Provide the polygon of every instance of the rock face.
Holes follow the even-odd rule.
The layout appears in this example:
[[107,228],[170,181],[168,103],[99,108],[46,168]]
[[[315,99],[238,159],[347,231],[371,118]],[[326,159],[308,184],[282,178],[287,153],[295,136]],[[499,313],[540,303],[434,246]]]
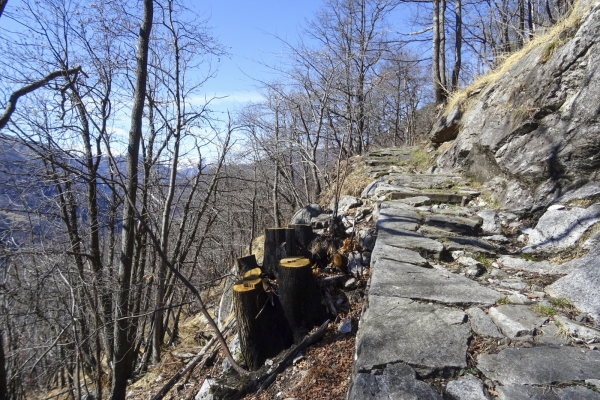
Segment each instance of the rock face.
[[447,141],[453,137],[442,127],[461,126],[454,142],[438,159],[436,172],[449,173],[461,172],[483,182],[494,178],[494,196],[502,208],[525,211],[536,211],[556,201],[564,201],[580,188],[587,184],[589,190],[579,190],[576,198],[598,197],[597,184],[590,184],[600,179],[600,109],[597,105],[600,94],[600,42],[597,35],[600,30],[600,2],[582,1],[582,8],[589,6],[580,19],[580,24],[565,31],[559,41],[541,45],[524,56],[496,80],[484,87],[478,95],[464,105],[465,110],[457,124],[454,110],[436,125],[439,133],[432,134],[438,142],[445,137]]

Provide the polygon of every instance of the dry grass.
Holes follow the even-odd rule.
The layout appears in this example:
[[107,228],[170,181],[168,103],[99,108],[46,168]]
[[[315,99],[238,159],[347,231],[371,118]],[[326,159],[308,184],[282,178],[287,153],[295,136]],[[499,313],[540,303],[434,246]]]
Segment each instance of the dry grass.
[[[373,181],[373,178],[369,176],[368,170],[369,168],[361,158],[356,157],[347,161],[343,160],[340,164],[340,182],[341,180],[340,196],[348,195],[352,196],[359,197],[366,186]],[[332,181],[330,185],[325,188],[321,194],[320,201],[321,206],[327,208],[334,196],[337,185],[335,181]],[[331,174],[332,177],[338,176],[334,170]]]
[[540,62],[546,62],[554,52],[563,42],[562,36],[563,32],[576,27],[580,24],[581,17],[592,7],[592,3],[584,7],[580,1],[576,1],[570,14],[564,17],[548,30],[544,33],[537,36],[532,40],[525,44],[523,48],[507,56],[505,60],[495,69],[484,75],[477,77],[469,86],[462,90],[451,94],[445,107],[444,114],[447,114],[455,106],[460,102],[469,98],[475,91],[499,80],[500,77],[507,72],[519,61],[533,50],[541,46],[545,45],[540,58]]

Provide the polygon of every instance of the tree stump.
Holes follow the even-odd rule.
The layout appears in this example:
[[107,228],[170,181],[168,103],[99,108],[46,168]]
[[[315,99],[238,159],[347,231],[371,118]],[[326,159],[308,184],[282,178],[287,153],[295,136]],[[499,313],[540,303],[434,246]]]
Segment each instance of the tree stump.
[[248,271],[248,277],[233,286],[233,295],[234,307],[242,354],[247,365],[250,370],[255,370],[261,367],[266,359],[273,357],[293,344],[292,332],[284,316],[283,310],[278,298],[265,292],[262,279]]
[[311,263],[309,259],[301,257],[282,258],[280,265],[278,279],[279,293],[285,316],[292,330],[295,342],[299,343],[310,330],[315,326],[320,324],[325,321],[326,317],[325,311],[321,301],[321,294],[312,272]]
[[257,263],[256,258],[254,254],[248,256],[237,258],[235,264],[237,268],[237,272],[239,275],[243,275],[248,271],[259,267]]
[[271,277],[277,276],[279,262],[282,258],[289,257],[296,255],[295,230],[292,228],[266,228],[265,233],[263,268],[264,273]]
[[294,229],[295,234],[296,246],[296,255],[308,258],[312,260],[312,254],[310,248],[311,243],[314,238],[314,234],[311,225],[307,224],[292,224],[287,227]]

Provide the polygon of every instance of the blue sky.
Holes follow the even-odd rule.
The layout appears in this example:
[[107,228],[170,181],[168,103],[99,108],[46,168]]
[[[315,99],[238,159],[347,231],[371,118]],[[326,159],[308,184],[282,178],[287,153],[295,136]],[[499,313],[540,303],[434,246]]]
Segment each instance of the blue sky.
[[213,29],[214,35],[226,48],[231,56],[221,58],[218,76],[205,84],[206,95],[228,95],[228,99],[217,101],[214,108],[218,111],[232,110],[248,101],[260,99],[256,89],[257,83],[251,78],[264,79],[269,76],[270,70],[265,65],[273,66],[277,64],[285,47],[279,37],[292,43],[296,42],[299,31],[307,19],[311,19],[322,5],[324,0],[245,0],[206,0],[194,4],[195,11],[202,15],[210,18],[209,24]]

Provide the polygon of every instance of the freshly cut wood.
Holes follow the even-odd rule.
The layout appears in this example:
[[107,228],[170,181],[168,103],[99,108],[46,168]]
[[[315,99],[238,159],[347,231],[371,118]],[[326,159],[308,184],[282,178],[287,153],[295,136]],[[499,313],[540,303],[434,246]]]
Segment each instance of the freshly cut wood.
[[293,341],[291,329],[284,317],[281,304],[276,296],[265,292],[261,278],[251,275],[244,280],[237,282],[233,287],[233,294],[234,308],[240,340],[242,354],[249,369],[254,370],[260,368],[266,359],[274,356],[284,349],[289,347]]
[[235,264],[237,268],[237,272],[239,275],[243,275],[248,271],[259,267],[257,263],[256,258],[254,254],[248,256],[237,258]]
[[297,249],[296,248],[297,254],[296,255],[306,257],[310,259],[312,257],[312,253],[310,251],[310,244],[314,238],[314,234],[311,225],[307,224],[291,224],[287,227],[294,229]]
[[311,263],[309,259],[302,257],[292,257],[281,259],[278,278],[279,293],[286,319],[292,329],[294,337],[294,341],[297,343],[302,340],[307,333],[315,326],[321,324],[326,318],[326,314],[323,306],[321,302],[321,294],[312,272]]
[[268,276],[273,277],[277,276],[279,263],[282,258],[289,257],[296,255],[295,229],[291,228],[266,228],[265,231],[264,256],[263,263],[263,270]]

